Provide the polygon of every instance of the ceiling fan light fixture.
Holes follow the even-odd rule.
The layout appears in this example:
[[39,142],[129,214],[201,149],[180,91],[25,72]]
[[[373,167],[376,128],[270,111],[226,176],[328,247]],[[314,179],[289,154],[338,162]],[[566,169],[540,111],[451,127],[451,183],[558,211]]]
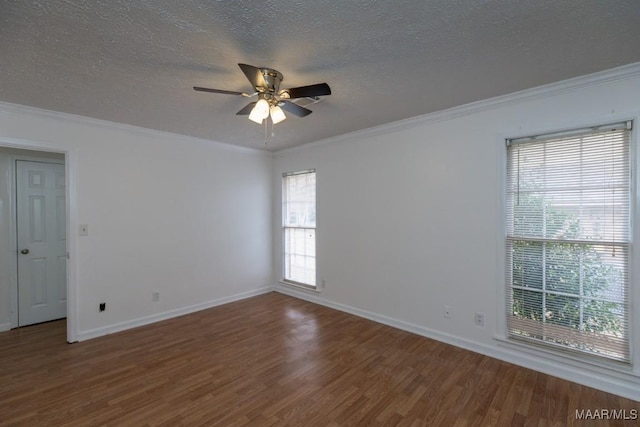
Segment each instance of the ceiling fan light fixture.
[[254,114],[252,110],[252,112],[248,118],[252,121],[258,124],[261,124],[263,120],[262,116],[258,114]]
[[276,105],[272,106],[271,105],[270,111],[271,117],[273,124],[277,124],[285,120],[286,116],[284,112],[280,106]]
[[256,123],[261,124],[263,120],[269,116],[270,109],[268,101],[267,102],[264,98],[260,98],[256,103],[248,118]]
[[324,96],[331,95],[331,89],[327,83],[321,83],[284,89],[280,89],[280,85],[283,80],[283,75],[276,69],[256,67],[248,64],[238,63],[239,67],[251,84],[255,92],[250,93],[194,86],[193,89],[197,91],[239,96],[250,98],[257,96],[257,100],[248,104],[236,113],[237,117],[247,115],[250,120],[260,125],[264,124],[266,143],[268,123],[265,119],[271,118],[272,126],[288,119],[283,110],[297,117],[305,117],[313,112],[296,101],[290,102],[289,99],[300,100],[307,99],[312,104],[317,102]]

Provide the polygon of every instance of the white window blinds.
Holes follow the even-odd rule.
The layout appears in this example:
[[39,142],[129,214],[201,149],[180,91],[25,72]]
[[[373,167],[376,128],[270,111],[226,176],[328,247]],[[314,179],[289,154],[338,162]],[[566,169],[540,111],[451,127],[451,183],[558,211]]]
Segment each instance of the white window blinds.
[[575,351],[629,363],[629,272],[630,220],[630,122],[558,134],[507,141],[506,222],[506,257],[507,332],[509,337],[547,345],[566,351]]
[[316,245],[315,241],[316,229],[316,177],[315,170],[303,171],[283,174],[283,215],[284,249],[284,280],[316,287]]

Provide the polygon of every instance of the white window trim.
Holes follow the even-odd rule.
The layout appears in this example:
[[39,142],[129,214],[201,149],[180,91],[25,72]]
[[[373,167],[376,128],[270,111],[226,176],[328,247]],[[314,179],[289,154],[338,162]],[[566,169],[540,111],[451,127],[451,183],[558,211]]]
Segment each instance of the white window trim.
[[[497,193],[496,238],[496,319],[494,339],[498,346],[555,363],[564,362],[574,367],[618,375],[640,378],[640,326],[636,326],[640,321],[640,287],[635,284],[640,275],[640,261],[636,255],[639,251],[634,249],[640,242],[640,167],[640,110],[629,114],[622,113],[601,117],[596,117],[585,122],[569,123],[561,128],[541,128],[523,133],[511,131],[504,131],[497,133],[495,138],[496,150],[496,188]],[[607,123],[620,122],[632,121],[634,128],[630,136],[631,197],[630,204],[630,218],[629,279],[629,298],[630,302],[629,339],[630,363],[619,363],[613,360],[597,358],[584,354],[554,351],[541,346],[509,338],[506,317],[507,310],[505,269],[506,265],[506,182],[507,150],[506,140],[522,138],[532,135],[542,135],[558,133],[573,129],[589,128]]]
[[318,294],[320,294],[322,290],[317,287],[314,287],[310,285],[305,284],[287,280],[283,278],[283,279],[279,280],[279,283],[296,289],[310,292]]
[[317,240],[316,244],[315,266],[316,270],[315,279],[316,285],[313,285],[292,280],[285,278],[286,261],[285,256],[286,245],[285,232],[286,228],[311,228],[309,227],[286,227],[284,223],[284,217],[285,213],[283,208],[284,196],[284,184],[283,177],[312,173],[316,174],[316,226],[312,228],[317,232],[317,173],[315,168],[309,168],[294,171],[282,172],[280,179],[280,225],[281,245],[280,256],[281,254],[280,277],[279,283],[295,288],[316,293],[320,293],[320,287],[317,285],[318,281],[318,273],[317,269],[318,265],[317,246]]

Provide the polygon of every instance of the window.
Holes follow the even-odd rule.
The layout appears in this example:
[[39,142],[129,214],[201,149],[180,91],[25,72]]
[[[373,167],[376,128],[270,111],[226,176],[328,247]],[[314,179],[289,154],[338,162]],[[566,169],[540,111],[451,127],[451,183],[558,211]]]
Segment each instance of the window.
[[630,122],[549,135],[507,140],[506,217],[506,258],[507,336],[511,338],[630,364],[629,337],[629,315],[630,183]]
[[315,170],[303,171],[283,174],[283,224],[284,246],[284,281],[316,287],[316,256],[315,252],[316,222],[316,175]]

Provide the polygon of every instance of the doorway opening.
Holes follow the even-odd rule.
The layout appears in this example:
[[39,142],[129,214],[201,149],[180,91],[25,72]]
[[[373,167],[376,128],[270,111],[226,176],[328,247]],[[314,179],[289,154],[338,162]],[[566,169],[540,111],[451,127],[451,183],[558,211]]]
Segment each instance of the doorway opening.
[[23,148],[21,144],[5,146],[0,142],[0,331],[63,318],[67,317],[67,341],[73,342],[69,329],[68,306],[69,297],[67,273],[68,247],[67,234],[68,214],[68,196],[65,153]]

